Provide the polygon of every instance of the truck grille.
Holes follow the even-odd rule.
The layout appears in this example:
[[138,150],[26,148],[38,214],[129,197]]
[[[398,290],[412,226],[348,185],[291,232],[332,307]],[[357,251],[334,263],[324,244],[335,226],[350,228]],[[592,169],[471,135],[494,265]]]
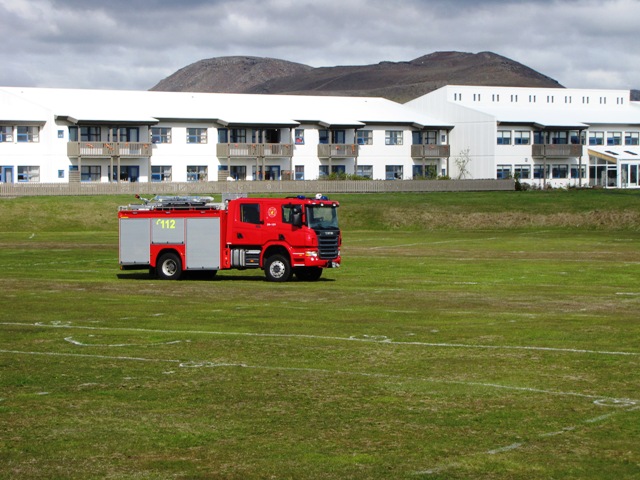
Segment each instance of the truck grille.
[[329,260],[337,258],[339,254],[339,238],[340,234],[339,230],[327,230],[325,231],[317,231],[319,250],[319,258],[325,260]]

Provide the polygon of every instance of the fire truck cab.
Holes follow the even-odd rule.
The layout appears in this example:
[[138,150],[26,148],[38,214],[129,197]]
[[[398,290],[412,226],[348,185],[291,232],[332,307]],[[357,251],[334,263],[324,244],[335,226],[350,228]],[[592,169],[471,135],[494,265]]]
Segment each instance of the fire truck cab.
[[319,279],[324,268],[340,267],[341,233],[338,224],[338,203],[318,194],[314,199],[301,196],[282,198],[243,198],[223,199],[223,203],[214,203],[212,197],[193,197],[161,196],[119,209],[119,262],[121,270],[148,269],[162,279],[179,279],[184,271],[211,271],[214,275],[218,270],[259,268],[264,270],[267,280],[277,282],[288,281],[294,273],[299,280],[314,281]]

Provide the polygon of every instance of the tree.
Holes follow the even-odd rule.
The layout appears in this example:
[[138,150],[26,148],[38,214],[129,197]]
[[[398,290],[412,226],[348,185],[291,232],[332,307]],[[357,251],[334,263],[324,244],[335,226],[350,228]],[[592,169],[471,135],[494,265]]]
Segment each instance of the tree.
[[471,161],[470,152],[470,148],[466,148],[460,152],[459,156],[454,159],[454,162],[458,170],[457,179],[464,179],[471,176],[470,172],[468,168],[469,164]]

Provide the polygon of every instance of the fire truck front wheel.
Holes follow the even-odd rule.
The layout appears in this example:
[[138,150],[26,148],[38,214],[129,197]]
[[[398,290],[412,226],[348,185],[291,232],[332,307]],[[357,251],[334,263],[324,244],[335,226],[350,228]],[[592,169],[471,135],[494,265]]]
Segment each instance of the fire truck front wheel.
[[180,258],[178,255],[172,252],[169,252],[162,255],[159,259],[156,269],[158,277],[165,280],[175,280],[179,279],[182,273],[182,266]]
[[292,272],[291,265],[287,258],[281,255],[272,255],[265,261],[265,273],[268,281],[279,282],[285,282],[290,279]]

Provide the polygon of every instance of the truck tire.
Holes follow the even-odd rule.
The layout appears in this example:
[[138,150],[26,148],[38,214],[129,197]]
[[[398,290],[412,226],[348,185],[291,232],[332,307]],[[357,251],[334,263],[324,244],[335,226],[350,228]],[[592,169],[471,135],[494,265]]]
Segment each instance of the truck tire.
[[268,281],[277,282],[285,282],[290,279],[292,272],[289,260],[281,255],[272,255],[265,261],[265,274]]
[[160,256],[159,260],[156,267],[157,274],[160,279],[167,280],[176,280],[180,278],[182,274],[182,266],[180,258],[178,255],[172,252],[168,252]]
[[322,274],[322,268],[318,267],[298,267],[294,269],[294,273],[300,281],[318,281]]

